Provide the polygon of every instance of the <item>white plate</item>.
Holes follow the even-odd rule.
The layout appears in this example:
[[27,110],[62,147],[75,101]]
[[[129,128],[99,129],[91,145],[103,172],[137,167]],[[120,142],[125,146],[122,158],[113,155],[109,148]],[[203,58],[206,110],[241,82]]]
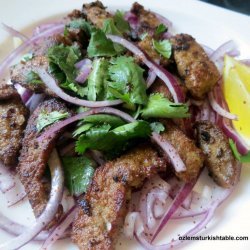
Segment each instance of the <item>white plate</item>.
[[[227,40],[234,39],[239,45],[242,54],[242,58],[250,58],[250,31],[249,27],[250,21],[249,17],[196,1],[172,0],[140,0],[139,2],[145,6],[167,17],[173,21],[176,32],[182,32],[192,34],[198,41],[211,47],[215,48]],[[245,166],[243,169],[240,183],[231,197],[218,209],[214,218],[202,235],[225,236],[225,235],[238,236],[249,236],[249,241],[193,241],[180,248],[185,250],[216,249],[250,249],[250,228],[249,224],[250,218],[250,201],[249,197],[250,189],[250,168]],[[39,23],[53,19],[57,16],[69,12],[75,8],[81,8],[82,0],[21,0],[0,0],[0,22],[3,22],[17,29],[29,31]],[[9,209],[6,208],[6,202],[4,197],[0,194],[0,210],[12,219],[24,224],[31,225],[34,220],[31,209],[28,203],[23,204]],[[0,57],[2,60],[13,47],[13,43],[5,31],[0,30]],[[133,0],[120,1],[112,0],[105,0],[104,3],[112,10],[117,9],[126,10],[130,8]],[[51,248],[55,250],[78,249],[74,245],[65,240],[56,244]],[[117,245],[117,249],[142,249],[134,242],[123,241]],[[40,244],[30,244],[21,249],[31,250],[40,249]],[[10,236],[0,231],[0,243],[10,239]],[[177,228],[176,225],[171,224],[168,231],[170,235],[172,230]]]

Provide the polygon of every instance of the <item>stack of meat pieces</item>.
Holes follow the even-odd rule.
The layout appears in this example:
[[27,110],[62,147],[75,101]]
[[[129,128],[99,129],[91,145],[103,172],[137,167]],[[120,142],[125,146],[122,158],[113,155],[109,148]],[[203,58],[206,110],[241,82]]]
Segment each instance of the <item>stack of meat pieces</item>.
[[[11,79],[13,83],[17,83],[37,93],[45,93],[48,99],[40,104],[30,117],[26,129],[25,129],[28,112],[14,88],[5,84],[0,84],[0,122],[1,126],[0,135],[0,158],[5,164],[10,165],[16,164],[20,149],[22,144],[17,169],[36,216],[40,215],[44,209],[48,200],[49,186],[43,179],[48,159],[58,137],[62,131],[47,141],[38,142],[37,137],[39,133],[36,128],[37,118],[41,112],[59,111],[72,113],[64,102],[55,98],[54,94],[43,84],[32,85],[27,83],[26,76],[35,67],[41,67],[48,70],[48,59],[45,53],[49,45],[61,42],[65,44],[79,42],[80,31],[73,31],[71,39],[66,41],[62,38],[55,37],[49,38],[46,46],[36,51],[34,56],[31,60],[12,67],[11,72]],[[84,197],[78,200],[80,209],[73,223],[72,238],[81,250],[92,249],[114,249],[116,239],[125,217],[132,190],[141,187],[145,179],[159,172],[165,172],[167,167],[171,167],[167,159],[149,143],[145,145],[140,145],[120,157],[101,166],[95,172],[92,183]],[[194,182],[199,174],[204,162],[216,182],[223,187],[230,187],[233,183],[235,172],[232,154],[226,138],[219,128],[207,121],[195,124],[197,142],[187,137],[178,121],[161,120],[165,127],[165,131],[160,135],[172,144],[179,154],[186,166],[186,171],[175,173],[178,178],[185,182]],[[171,60],[176,69],[176,76],[186,95],[198,99],[203,99],[207,93],[213,88],[219,78],[219,74],[215,66],[209,59],[203,49],[190,35],[184,34],[174,35],[170,40],[172,44],[173,51]],[[168,65],[170,62],[160,56],[153,48],[152,41],[156,27],[161,23],[153,13],[144,9],[141,5],[135,3],[130,11],[138,17],[139,25],[133,36],[139,38],[145,31],[149,34],[145,40],[137,41],[139,47],[154,60],[164,66]],[[82,11],[75,11],[68,17],[73,18],[85,17],[91,23],[101,29],[104,21],[112,16],[99,1],[91,3],[83,5]],[[170,99],[172,98],[167,88],[161,81],[157,80],[150,92],[160,92]],[[62,214],[62,207],[58,207],[57,218]],[[25,130],[24,137],[22,140],[24,128]]]

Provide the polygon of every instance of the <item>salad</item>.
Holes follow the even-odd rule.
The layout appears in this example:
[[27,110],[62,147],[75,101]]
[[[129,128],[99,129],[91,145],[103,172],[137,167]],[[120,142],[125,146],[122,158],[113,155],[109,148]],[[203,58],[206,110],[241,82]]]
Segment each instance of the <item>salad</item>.
[[[233,41],[227,42],[215,50],[200,44],[190,34],[175,34],[172,23],[166,18],[145,8],[138,3],[134,3],[129,11],[118,10],[113,14],[99,1],[83,5],[82,10],[73,10],[68,16],[56,22],[38,25],[30,38],[4,24],[4,28],[14,37],[18,37],[22,42],[0,65],[1,82],[0,87],[0,121],[1,125],[0,174],[0,189],[7,197],[16,185],[14,176],[18,176],[23,188],[13,199],[8,199],[9,206],[13,206],[28,198],[37,222],[30,227],[25,227],[0,213],[0,228],[14,236],[12,240],[0,243],[0,249],[18,249],[32,241],[43,241],[43,249],[48,249],[58,240],[69,237],[81,249],[114,249],[119,235],[123,234],[129,239],[135,239],[146,249],[169,249],[184,243],[178,239],[162,245],[157,244],[156,239],[170,220],[193,219],[199,220],[184,236],[195,236],[211,221],[218,206],[231,195],[240,178],[241,164],[250,161],[249,147],[243,137],[248,138],[247,117],[239,110],[249,107],[249,61],[236,61],[239,52]],[[232,93],[232,88],[243,98],[241,103]],[[205,184],[202,177],[208,173],[212,177]],[[7,70],[10,74],[10,82],[3,78]],[[203,193],[196,185],[203,186]]]

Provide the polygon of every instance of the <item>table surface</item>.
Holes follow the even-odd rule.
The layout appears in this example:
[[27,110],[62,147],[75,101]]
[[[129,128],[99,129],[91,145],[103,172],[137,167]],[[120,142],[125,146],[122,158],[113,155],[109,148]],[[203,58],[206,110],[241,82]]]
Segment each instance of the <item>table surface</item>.
[[238,12],[248,15],[250,15],[250,0],[201,0],[201,1],[216,5],[221,7],[225,8]]

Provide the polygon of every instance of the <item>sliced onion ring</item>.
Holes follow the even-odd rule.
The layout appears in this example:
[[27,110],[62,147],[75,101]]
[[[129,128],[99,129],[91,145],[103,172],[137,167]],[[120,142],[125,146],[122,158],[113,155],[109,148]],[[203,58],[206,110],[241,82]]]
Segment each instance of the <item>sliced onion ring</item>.
[[70,103],[81,106],[90,107],[101,107],[117,105],[121,104],[122,102],[121,100],[105,101],[89,101],[70,96],[71,95],[66,94],[57,84],[53,77],[49,74],[43,69],[35,69],[34,71],[36,72],[47,87],[52,91],[59,97],[64,100]]
[[8,168],[0,161],[0,190],[2,193],[6,193],[7,192],[11,189],[14,188],[15,184],[14,178],[12,174]]
[[34,238],[42,231],[44,227],[49,224],[54,217],[58,210],[58,207],[62,199],[64,182],[64,178],[61,163],[58,155],[56,150],[54,149],[52,152],[48,162],[50,168],[52,181],[51,185],[51,189],[50,198],[47,204],[45,209],[41,215],[37,220],[34,225],[29,228],[17,237],[5,243],[0,244],[0,250],[7,250],[5,249],[11,250],[18,249],[26,244]]
[[190,183],[188,183],[184,184],[182,188],[181,188],[179,192],[176,196],[168,210],[165,213],[160,222],[153,235],[152,240],[152,241],[155,239],[162,229],[170,219],[172,216],[181,205],[192,190],[196,182],[197,181]]
[[76,213],[78,209],[76,206],[73,206],[63,217],[59,223],[46,240],[43,245],[41,249],[42,250],[48,250],[56,241],[62,237],[65,231],[70,225],[72,223]]
[[211,106],[215,112],[216,112],[220,115],[228,119],[233,120],[238,120],[237,116],[236,115],[229,112],[221,107],[218,103],[214,97],[213,93],[212,92],[211,90],[208,94],[209,101]]
[[168,141],[163,139],[160,135],[154,132],[153,131],[151,139],[155,142],[156,142],[167,155],[171,162],[176,172],[181,172],[186,170],[186,167],[180,156],[176,150]]
[[141,59],[146,66],[151,70],[155,72],[155,73],[167,86],[169,90],[172,95],[175,102],[177,103],[181,103],[185,102],[185,98],[183,93],[175,78],[166,70],[159,65],[149,59],[148,58],[145,53],[144,53],[135,45],[131,42],[121,37],[113,35],[107,35],[108,38],[114,42],[119,44],[123,46]]
[[2,25],[6,32],[7,31],[11,36],[19,38],[23,41],[29,40],[28,39],[28,37],[20,32],[9,26],[3,23],[2,24]]

